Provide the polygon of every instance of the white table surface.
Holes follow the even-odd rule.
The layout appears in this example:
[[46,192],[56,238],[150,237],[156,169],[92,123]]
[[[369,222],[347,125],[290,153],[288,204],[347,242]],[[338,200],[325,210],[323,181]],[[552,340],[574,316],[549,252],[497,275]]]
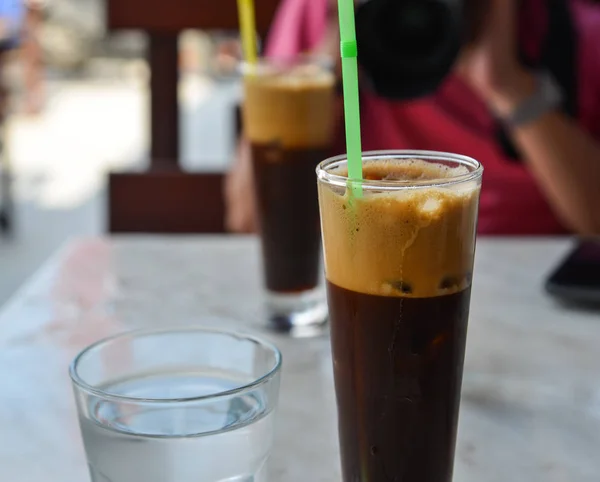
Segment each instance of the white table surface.
[[[66,367],[81,348],[106,335],[134,327],[163,326],[200,323],[242,327],[273,339],[284,353],[284,366],[277,438],[270,465],[272,482],[336,482],[340,480],[330,348],[328,338],[296,340],[264,331],[260,294],[258,244],[254,238],[193,237],[176,238],[125,237],[73,241],[53,258],[0,311],[0,482],[78,482],[89,481]],[[569,248],[568,240],[520,240],[484,239],[479,241],[468,342],[455,475],[455,482],[598,482],[600,478],[600,314],[559,307],[541,291],[545,274]]]

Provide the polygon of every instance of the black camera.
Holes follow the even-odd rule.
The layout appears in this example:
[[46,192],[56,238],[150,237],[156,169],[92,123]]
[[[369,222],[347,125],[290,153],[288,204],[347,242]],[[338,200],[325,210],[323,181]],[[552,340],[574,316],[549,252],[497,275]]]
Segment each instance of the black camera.
[[400,100],[417,98],[434,92],[450,72],[462,48],[474,35],[477,27],[481,20],[480,11],[487,2],[483,0],[367,0],[361,2],[356,13],[356,22],[358,49],[358,60],[367,79],[377,94],[387,98]]

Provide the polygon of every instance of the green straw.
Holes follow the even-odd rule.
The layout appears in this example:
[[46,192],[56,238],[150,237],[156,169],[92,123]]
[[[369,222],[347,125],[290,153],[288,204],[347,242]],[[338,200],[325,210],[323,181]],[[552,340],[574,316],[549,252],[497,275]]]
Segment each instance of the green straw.
[[[354,0],[338,0],[342,66],[343,89],[348,167],[348,178],[363,180],[360,118],[358,74],[356,31],[355,25]],[[351,191],[357,197],[362,196],[362,183],[351,182]]]

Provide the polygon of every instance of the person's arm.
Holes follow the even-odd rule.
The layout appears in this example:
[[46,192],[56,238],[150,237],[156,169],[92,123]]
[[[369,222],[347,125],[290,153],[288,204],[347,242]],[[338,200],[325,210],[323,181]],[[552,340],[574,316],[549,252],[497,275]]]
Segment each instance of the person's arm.
[[[580,234],[600,234],[600,143],[578,126],[574,120],[561,112],[550,112],[531,123],[512,129],[511,135],[525,161],[529,166],[540,187],[560,218],[569,227]],[[492,107],[501,115],[510,113],[526,98],[532,93],[535,83],[532,75],[524,73],[521,81],[514,84],[511,92],[496,93],[491,99]]]
[[[557,112],[550,112],[536,120],[512,129],[510,133],[523,158],[554,211],[566,226],[581,234],[600,234],[600,143],[564,114]],[[464,54],[458,66],[458,72],[481,96],[500,118],[507,118],[517,106],[532,94],[535,89],[535,77],[521,66],[517,60],[516,35],[517,0],[490,0],[490,10],[488,19],[480,39]]]
[[249,234],[257,232],[258,224],[256,213],[256,204],[254,192],[254,178],[252,168],[251,155],[249,141],[242,135],[238,143],[233,166],[225,179],[224,191],[226,206],[226,215],[225,224],[227,230],[236,233],[245,234]]

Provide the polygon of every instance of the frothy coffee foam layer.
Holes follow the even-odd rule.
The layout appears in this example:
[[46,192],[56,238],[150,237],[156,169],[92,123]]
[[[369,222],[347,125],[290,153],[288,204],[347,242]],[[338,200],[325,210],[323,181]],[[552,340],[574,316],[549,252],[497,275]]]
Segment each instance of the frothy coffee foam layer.
[[318,65],[306,65],[283,71],[265,68],[256,73],[245,76],[244,124],[245,131],[250,141],[259,144],[278,144],[285,148],[320,147],[329,146],[332,140],[334,119],[334,86],[335,80],[333,74]]
[[[391,192],[365,190],[362,198],[350,200],[347,190],[320,183],[320,196],[325,252],[326,275],[329,281],[343,288],[367,294],[402,297],[431,297],[458,292],[470,285],[479,189],[478,184],[442,187],[424,187]],[[382,160],[364,162],[364,178],[371,180],[436,180],[455,177],[469,172],[465,167],[453,168],[419,160]],[[346,176],[346,172],[339,170],[331,173]]]

